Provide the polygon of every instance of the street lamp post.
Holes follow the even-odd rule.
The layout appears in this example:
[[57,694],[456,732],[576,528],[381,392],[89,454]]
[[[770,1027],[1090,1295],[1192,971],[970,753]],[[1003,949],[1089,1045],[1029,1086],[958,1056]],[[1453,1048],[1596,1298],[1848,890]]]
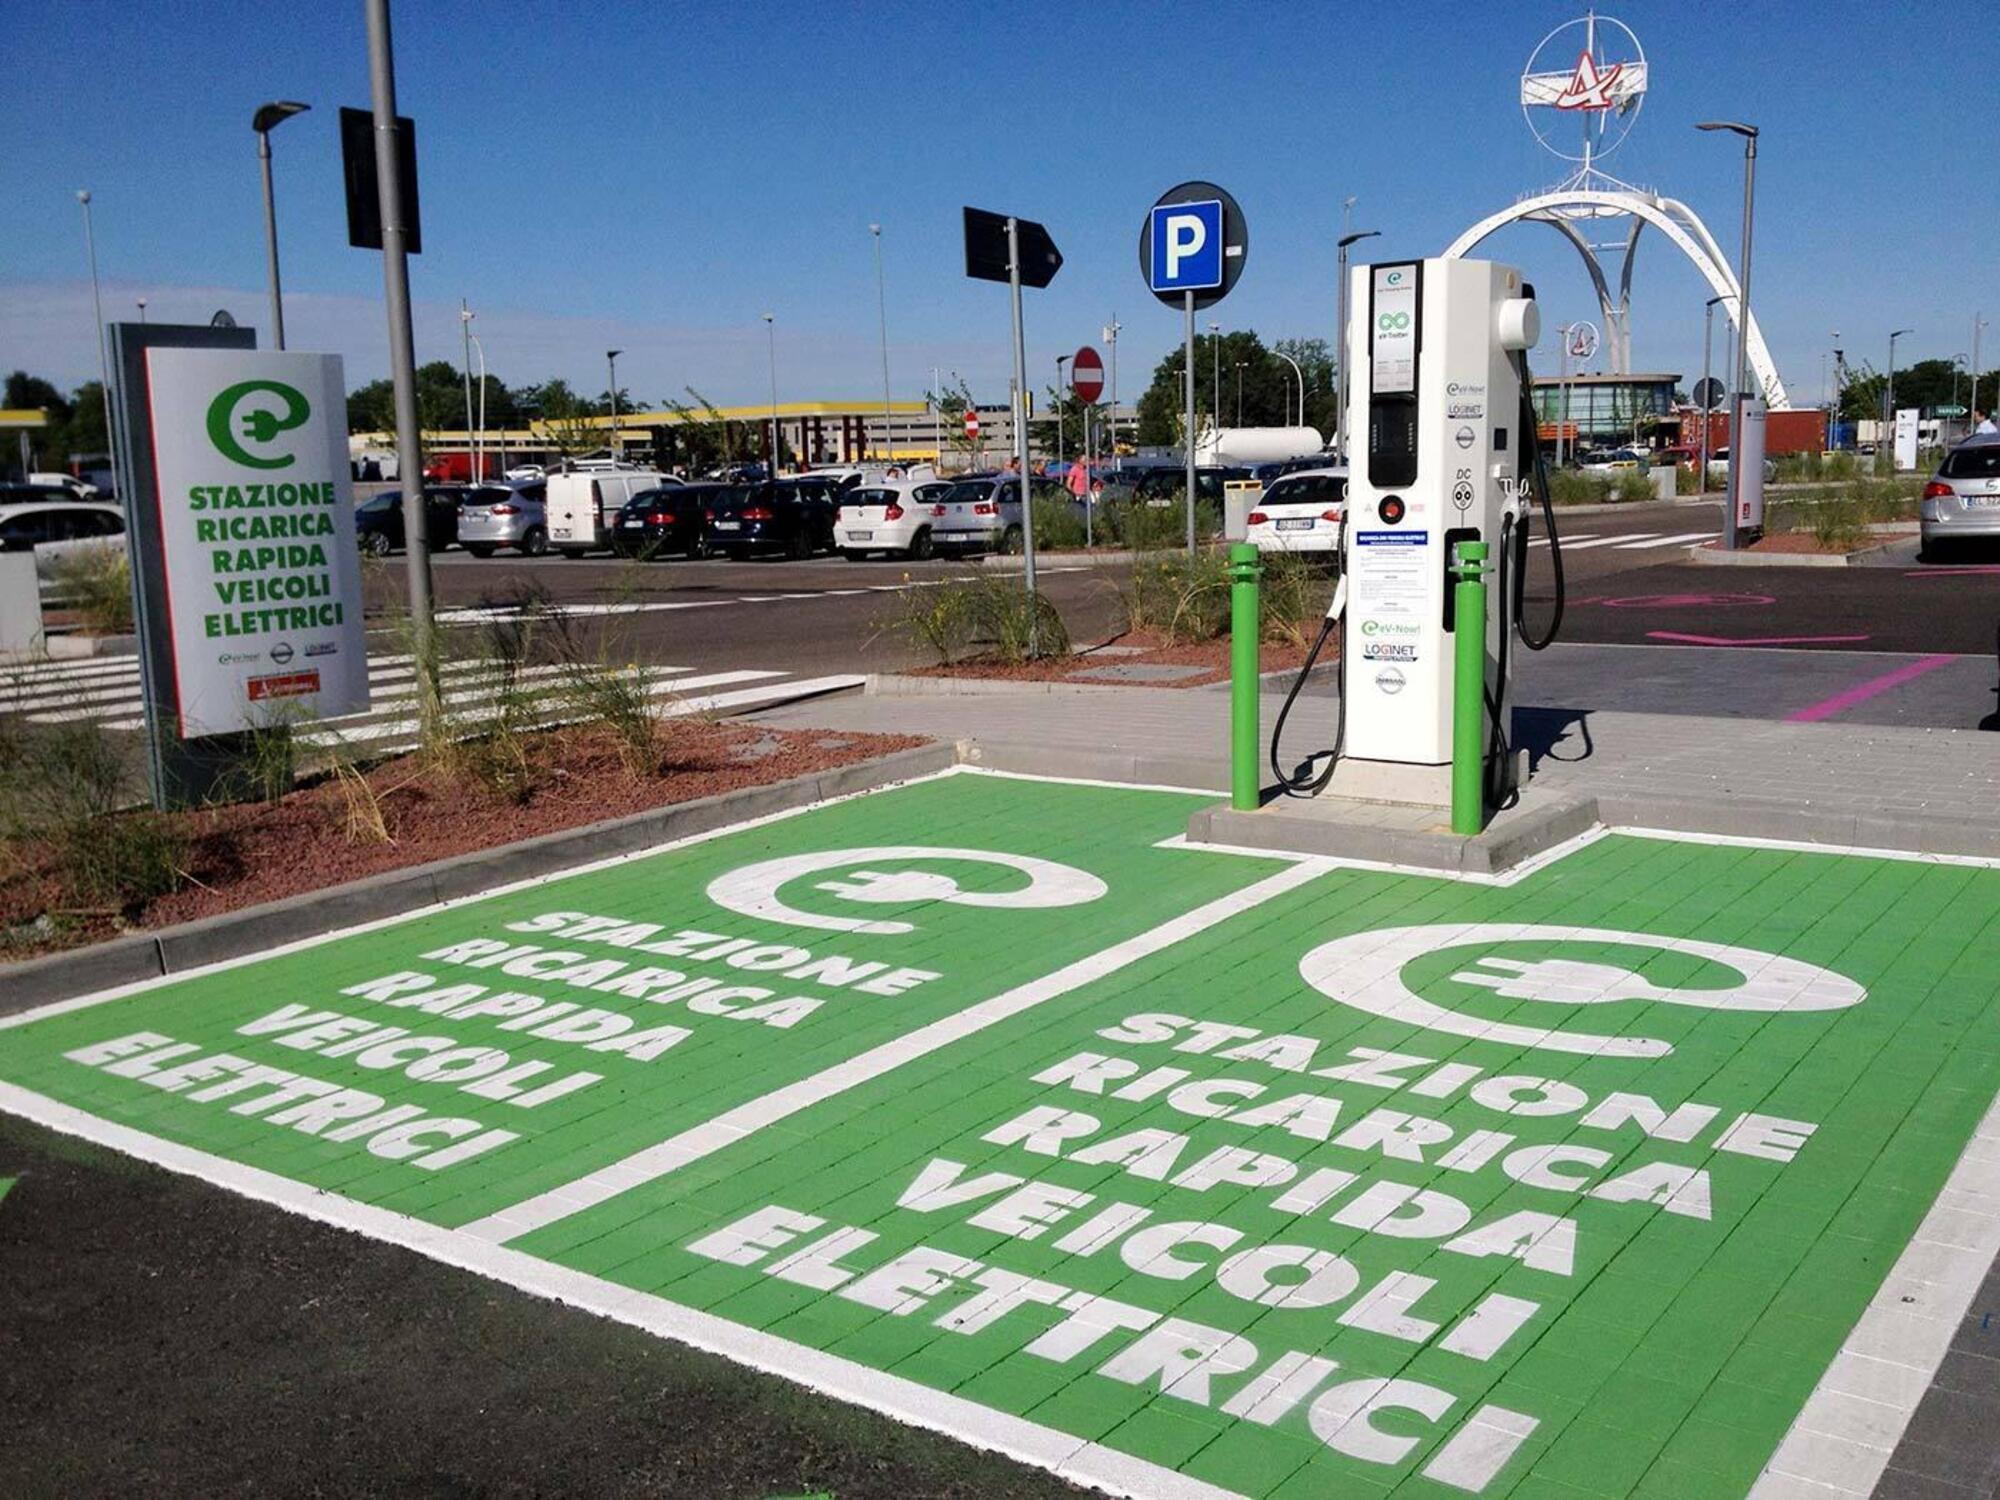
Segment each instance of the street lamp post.
[[[1219,323],[1211,321],[1208,325],[1211,339],[1212,371],[1212,393],[1211,414],[1214,425],[1220,429],[1219,342]],[[1193,435],[1189,439],[1192,446]]]
[[1240,429],[1243,424],[1243,374],[1247,361],[1235,361],[1237,396],[1237,420],[1236,424]]
[[1884,412],[1881,431],[1882,435],[1877,444],[1878,460],[1885,442],[1890,446],[1892,469],[1895,461],[1893,452],[1895,407],[1894,402],[1895,346],[1899,338],[1915,330],[1906,328],[1893,331],[1889,337],[1889,354],[1884,399]]
[[622,443],[619,430],[618,389],[615,374],[615,360],[622,350],[607,350],[610,414],[610,437],[611,459],[615,466],[622,449]]
[[115,488],[121,500],[126,498],[127,490],[119,470],[117,450],[112,438],[113,423],[112,419],[107,347],[105,337],[91,207],[92,196],[88,189],[77,190],[76,196],[81,208],[92,288],[95,334],[100,367],[101,400],[105,421],[107,446],[112,456]]
[[781,447],[777,390],[775,371],[775,343],[774,314],[766,311],[761,315],[767,326],[767,332],[771,409],[771,436],[767,458],[767,478],[775,480],[778,476]]
[[259,107],[253,116],[253,130],[257,136],[265,221],[268,278],[274,349],[282,350],[286,348],[284,326],[269,132],[285,120],[310,108],[306,103],[282,100],[269,102]]
[[473,443],[474,430],[471,373],[471,324],[475,315],[471,313],[466,299],[461,298],[462,362],[468,458],[468,482],[475,482],[481,477],[476,468],[477,458]]
[[[1744,198],[1737,319],[1737,356],[1732,376],[1731,428],[1731,459],[1728,478],[1728,502],[1723,541],[1725,549],[1735,550],[1741,545],[1739,522],[1753,519],[1742,514],[1740,498],[1745,468],[1741,453],[1744,404],[1748,396],[1748,337],[1751,313],[1751,260],[1754,218],[1754,180],[1759,128],[1742,122],[1712,121],[1698,123],[1700,131],[1730,131],[1742,137],[1745,143]],[[1761,532],[1761,514],[1749,529]]]
[[1110,373],[1110,442],[1112,449],[1112,466],[1115,472],[1123,468],[1118,446],[1117,341],[1121,328],[1113,313],[1112,321],[1103,328],[1103,336],[1111,350]]
[[1827,440],[1829,452],[1837,447],[1834,437],[1844,399],[1844,352],[1840,345],[1841,334],[1839,330],[1831,330],[1832,386],[1832,398],[1829,410]]
[[136,305],[140,321],[143,326],[147,321],[146,308],[147,310],[147,298],[141,297],[136,299]]
[[1302,369],[1296,359],[1282,351],[1272,351],[1292,365],[1298,381],[1299,400],[1297,425],[1304,426],[1305,383],[1303,377]]
[[878,223],[870,223],[869,228],[873,238],[878,284],[878,306],[884,403],[883,414],[883,459],[893,459],[893,450],[890,446],[891,406],[889,364],[886,330],[886,295],[881,234],[882,226]]
[[[1348,251],[1353,244],[1371,237],[1379,237],[1379,230],[1345,234],[1338,240],[1337,339],[1338,376],[1337,381],[1337,439],[1338,463],[1347,463],[1349,428],[1348,399],[1349,387],[1348,328],[1349,318]],[[1348,198],[1343,209],[1351,209],[1354,199]]]
[[1064,421],[1063,398],[1064,367],[1072,357],[1067,355],[1059,355],[1054,358],[1057,369],[1056,398],[1055,402],[1058,421],[1058,438],[1055,459],[1060,462],[1064,452]]
[[1972,330],[1971,349],[1971,389],[1967,400],[1968,413],[1979,411],[1978,396],[1980,378],[1979,351],[1981,330],[1987,325],[1987,321],[1975,313]]
[[1707,384],[1711,377],[1712,320],[1714,307],[1726,298],[1727,294],[1709,298],[1705,306],[1703,381],[1704,402],[1701,409],[1701,421],[1702,425],[1700,470],[1698,478],[1698,495],[1705,497],[1711,445],[1711,408],[1706,404]]

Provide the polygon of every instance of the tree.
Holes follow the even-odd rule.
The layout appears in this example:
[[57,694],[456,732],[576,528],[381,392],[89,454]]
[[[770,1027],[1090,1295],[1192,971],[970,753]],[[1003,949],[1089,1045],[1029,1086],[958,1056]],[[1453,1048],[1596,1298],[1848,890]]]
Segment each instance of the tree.
[[951,378],[953,383],[943,387],[932,400],[941,424],[945,449],[963,460],[964,468],[977,468],[979,460],[980,446],[978,440],[967,438],[964,431],[964,415],[975,406],[968,385],[954,372]]
[[1278,361],[1287,378],[1292,382],[1292,413],[1300,413],[1297,391],[1299,375],[1303,374],[1304,386],[1303,422],[1318,430],[1325,439],[1331,440],[1337,428],[1338,408],[1337,377],[1330,344],[1323,338],[1287,338],[1275,341],[1272,349],[1297,361],[1300,373],[1294,374],[1289,363]]
[[[1289,364],[1273,355],[1254,331],[1240,330],[1221,334],[1197,336],[1195,354],[1195,400],[1198,426],[1254,427],[1289,425],[1288,400],[1295,405],[1296,379]],[[1140,444],[1170,446],[1180,444],[1185,404],[1183,387],[1184,349],[1176,347],[1160,363],[1138,405],[1139,421],[1137,439]],[[1240,422],[1238,392],[1239,372],[1241,383]],[[1298,341],[1305,348],[1320,341]]]
[[664,405],[678,417],[678,425],[665,430],[669,452],[659,456],[689,473],[702,473],[735,461],[735,429],[710,399],[689,385],[684,389],[694,404],[670,399]]

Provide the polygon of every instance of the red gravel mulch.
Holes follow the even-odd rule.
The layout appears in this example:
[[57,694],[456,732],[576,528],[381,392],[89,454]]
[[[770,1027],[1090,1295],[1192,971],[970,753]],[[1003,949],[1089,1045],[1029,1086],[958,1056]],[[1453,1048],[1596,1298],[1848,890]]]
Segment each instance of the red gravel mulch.
[[[1229,679],[1229,639],[1174,643],[1155,631],[1135,630],[1113,638],[1108,644],[1141,648],[1138,654],[1109,654],[1080,652],[1016,664],[983,658],[972,658],[947,665],[910,668],[910,675],[1038,682],[1075,682],[1081,685],[1121,685],[1178,689],[1208,685]],[[1117,677],[1077,676],[1100,669],[1128,665],[1201,666],[1202,674],[1169,680],[1121,682]],[[1260,672],[1295,671],[1304,663],[1307,646],[1266,641],[1260,645]],[[1338,632],[1321,655],[1321,664],[1339,660]]]
[[531,737],[529,753],[536,770],[524,802],[489,789],[468,772],[452,777],[426,771],[414,757],[398,758],[365,773],[390,841],[349,829],[351,798],[330,778],[274,802],[243,804],[173,815],[191,841],[187,884],[176,892],[129,909],[78,907],[68,898],[46,850],[16,844],[1,850],[0,897],[0,961],[16,960],[105,940],[125,932],[186,922],[403,868],[656,808],[853,764],[928,742],[923,737],[767,728],[736,723],[681,720],[660,729],[658,775],[633,776],[621,762],[615,741],[602,728],[564,728]]

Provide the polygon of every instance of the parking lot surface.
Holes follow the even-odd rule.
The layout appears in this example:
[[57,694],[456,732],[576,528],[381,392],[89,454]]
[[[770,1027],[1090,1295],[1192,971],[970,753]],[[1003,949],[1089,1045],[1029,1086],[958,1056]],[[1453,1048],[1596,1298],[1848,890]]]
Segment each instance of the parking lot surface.
[[1509,878],[1480,882],[1186,847],[1176,836],[1200,798],[1166,791],[951,774],[114,995],[11,1018],[0,1031],[0,1108],[228,1188],[630,1324],[1092,1484],[1155,1495],[1726,1494],[1864,1493],[1885,1463],[2000,1244],[2000,1132],[1989,1112],[2000,1077],[2000,874],[1986,865],[1602,835]]

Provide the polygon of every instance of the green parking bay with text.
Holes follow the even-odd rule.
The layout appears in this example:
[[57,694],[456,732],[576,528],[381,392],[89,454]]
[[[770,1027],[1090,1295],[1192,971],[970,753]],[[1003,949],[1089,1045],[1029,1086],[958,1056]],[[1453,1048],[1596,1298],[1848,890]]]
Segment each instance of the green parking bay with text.
[[2000,872],[1982,866],[1602,835],[1511,881],[1482,883],[1198,848],[1178,841],[1196,796],[961,773],[923,781],[0,1024],[0,1106],[690,1341],[1082,1478],[1156,1494],[1738,1494],[1754,1483],[1980,1134],[2000,1082]]

